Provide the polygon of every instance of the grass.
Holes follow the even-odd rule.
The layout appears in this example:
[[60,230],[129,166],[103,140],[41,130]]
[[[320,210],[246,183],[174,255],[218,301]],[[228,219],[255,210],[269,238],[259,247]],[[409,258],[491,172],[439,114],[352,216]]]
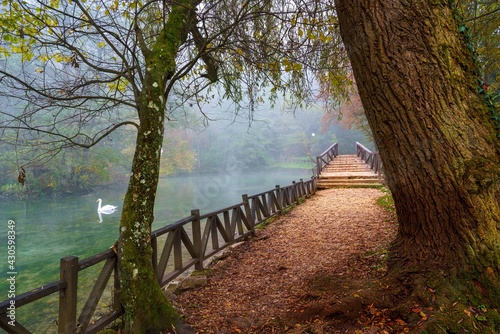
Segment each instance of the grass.
[[314,167],[315,165],[311,163],[307,163],[289,162],[283,162],[285,163],[280,163],[274,164],[270,167],[277,168],[297,169],[310,169]]
[[394,200],[391,193],[389,189],[385,187],[381,187],[383,188],[380,188],[382,192],[386,193],[385,194],[377,199],[376,203],[383,208],[389,212],[393,214],[395,214],[396,213]]

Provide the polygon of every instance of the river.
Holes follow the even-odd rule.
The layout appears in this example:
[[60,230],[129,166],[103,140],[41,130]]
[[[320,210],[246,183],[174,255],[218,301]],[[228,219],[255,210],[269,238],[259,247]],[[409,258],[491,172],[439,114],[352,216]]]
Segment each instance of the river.
[[[7,232],[9,219],[15,222],[15,237],[16,251],[15,255],[16,289],[17,295],[58,279],[60,258],[72,255],[82,259],[105,250],[114,244],[118,236],[120,212],[125,190],[102,191],[82,196],[69,196],[27,201],[1,201],[0,208],[3,230]],[[202,214],[217,210],[241,202],[241,194],[251,195],[273,189],[276,185],[285,186],[301,179],[308,180],[311,174],[306,171],[269,169],[242,173],[231,171],[222,174],[206,175],[196,175],[162,178],[159,183],[155,208],[155,216],[154,229],[170,224],[190,215],[191,209],[199,209]],[[0,262],[0,272],[2,276],[0,283],[0,300],[7,299],[8,287],[5,276],[9,270],[6,251],[7,233],[2,232],[0,242],[5,255]],[[111,204],[119,207],[115,214],[103,215],[100,223],[96,203],[97,198],[102,198],[104,204]]]

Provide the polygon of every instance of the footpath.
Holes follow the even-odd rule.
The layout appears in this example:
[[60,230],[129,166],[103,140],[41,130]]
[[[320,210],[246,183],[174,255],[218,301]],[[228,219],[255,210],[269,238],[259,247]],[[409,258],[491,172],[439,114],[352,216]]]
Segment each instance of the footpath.
[[331,316],[341,307],[341,299],[345,297],[344,285],[353,280],[384,275],[386,250],[396,231],[396,225],[391,214],[375,203],[384,194],[381,190],[370,188],[339,188],[322,190],[292,210],[276,219],[265,228],[257,230],[257,237],[232,249],[222,258],[218,260],[204,273],[208,279],[205,286],[180,292],[174,300],[174,304],[182,315],[185,322],[198,333],[368,333],[376,333],[367,327],[356,314],[340,319]]

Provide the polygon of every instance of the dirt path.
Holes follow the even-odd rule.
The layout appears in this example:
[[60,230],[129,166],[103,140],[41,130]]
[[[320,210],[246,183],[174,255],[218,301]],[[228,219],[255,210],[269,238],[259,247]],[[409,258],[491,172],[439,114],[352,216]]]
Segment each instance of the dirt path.
[[228,256],[214,264],[208,275],[208,284],[202,288],[182,292],[175,301],[186,322],[199,333],[355,333],[364,327],[355,321],[333,322],[326,316],[329,308],[343,297],[342,283],[337,277],[347,280],[379,274],[384,271],[383,264],[384,250],[394,237],[396,228],[390,214],[374,202],[384,194],[379,189],[330,189],[318,191],[316,195],[273,222],[267,228],[258,230],[256,238],[233,249]]

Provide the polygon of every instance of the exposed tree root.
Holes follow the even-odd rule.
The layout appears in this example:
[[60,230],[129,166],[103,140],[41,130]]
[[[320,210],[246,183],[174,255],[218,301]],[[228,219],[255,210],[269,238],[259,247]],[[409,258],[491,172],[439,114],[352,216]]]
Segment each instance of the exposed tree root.
[[434,274],[430,273],[426,275],[407,275],[403,281],[389,276],[378,278],[367,278],[357,281],[351,280],[346,282],[344,277],[331,277],[325,280],[331,281],[329,285],[335,292],[335,286],[341,284],[344,289],[345,297],[331,304],[325,310],[324,318],[333,324],[342,321],[351,321],[363,325],[365,329],[370,328],[372,333],[496,333],[500,332],[500,316],[498,310],[489,305],[488,299],[484,299],[478,302],[478,294],[470,290],[464,290],[469,284],[453,278],[451,283],[444,278],[437,278]]

